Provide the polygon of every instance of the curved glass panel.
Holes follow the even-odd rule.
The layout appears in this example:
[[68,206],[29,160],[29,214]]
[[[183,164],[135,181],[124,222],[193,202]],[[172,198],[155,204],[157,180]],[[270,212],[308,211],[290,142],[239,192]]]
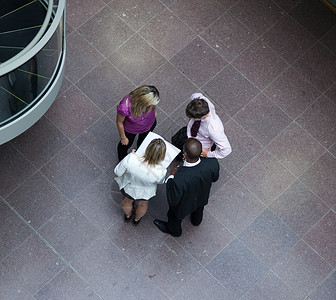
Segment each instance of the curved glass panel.
[[[0,77],[0,127],[6,125],[25,113],[40,101],[50,86],[56,73],[59,71],[61,58],[64,53],[64,15],[63,15],[56,29],[50,38],[38,53],[23,64],[18,68]],[[36,35],[46,16],[48,3],[45,4],[43,1],[33,0],[24,1],[20,0],[11,0],[10,11],[5,11],[0,8],[0,60],[2,63],[15,55],[29,44]],[[59,0],[54,1],[52,18],[58,9]],[[53,20],[49,20],[51,25]],[[20,21],[16,20],[20,17]]]
[[0,58],[2,63],[14,56],[26,47],[29,43],[35,37],[39,30],[46,15],[46,10],[43,4],[37,0],[31,1],[17,1],[7,1],[6,5],[0,5],[0,12]]

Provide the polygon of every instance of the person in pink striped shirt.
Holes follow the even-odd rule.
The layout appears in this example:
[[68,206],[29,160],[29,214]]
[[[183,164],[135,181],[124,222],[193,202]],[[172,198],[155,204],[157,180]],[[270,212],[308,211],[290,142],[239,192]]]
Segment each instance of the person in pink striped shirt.
[[186,109],[186,114],[190,119],[187,126],[187,134],[188,138],[193,137],[200,141],[202,145],[202,150],[201,157],[214,157],[218,159],[224,158],[232,152],[232,149],[229,141],[225,133],[223,124],[219,117],[216,113],[214,105],[201,93],[195,93],[191,95],[191,100]]

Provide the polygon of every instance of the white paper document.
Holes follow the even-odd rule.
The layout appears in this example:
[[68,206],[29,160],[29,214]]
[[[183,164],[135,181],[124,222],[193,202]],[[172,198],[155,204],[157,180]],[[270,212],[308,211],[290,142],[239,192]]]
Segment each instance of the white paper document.
[[160,163],[166,168],[167,168],[177,155],[178,155],[180,151],[181,150],[176,147],[164,139],[164,138],[157,134],[152,132],[149,132],[148,134],[135,153],[139,156],[143,156],[147,147],[152,140],[158,138],[162,139],[165,142],[166,146],[166,153],[164,161]]

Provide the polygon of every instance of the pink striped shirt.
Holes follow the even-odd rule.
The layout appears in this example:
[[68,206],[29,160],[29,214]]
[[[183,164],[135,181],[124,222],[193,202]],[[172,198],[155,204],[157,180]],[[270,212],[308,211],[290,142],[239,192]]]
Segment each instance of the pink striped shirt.
[[[222,122],[216,113],[214,105],[210,101],[210,100],[200,93],[195,93],[191,95],[191,100],[197,98],[205,100],[208,103],[210,112],[209,116],[206,118],[201,120],[200,128],[195,138],[202,143],[202,148],[205,149],[211,148],[214,143],[217,145],[215,151],[210,151],[207,153],[207,157],[224,158],[232,152],[232,149],[227,137],[224,132],[224,127]],[[194,122],[194,119],[190,119],[187,126],[187,136],[191,138],[191,128]]]

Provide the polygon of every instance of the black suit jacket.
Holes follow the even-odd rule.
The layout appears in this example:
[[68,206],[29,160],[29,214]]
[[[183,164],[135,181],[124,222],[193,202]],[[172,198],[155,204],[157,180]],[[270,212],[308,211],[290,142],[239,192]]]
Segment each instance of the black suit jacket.
[[216,158],[201,158],[201,161],[198,165],[191,167],[180,166],[176,172],[174,178],[168,179],[166,186],[166,194],[170,209],[178,219],[182,219],[187,215],[194,211],[198,208],[207,204],[212,183],[218,180],[219,174],[219,164]]

